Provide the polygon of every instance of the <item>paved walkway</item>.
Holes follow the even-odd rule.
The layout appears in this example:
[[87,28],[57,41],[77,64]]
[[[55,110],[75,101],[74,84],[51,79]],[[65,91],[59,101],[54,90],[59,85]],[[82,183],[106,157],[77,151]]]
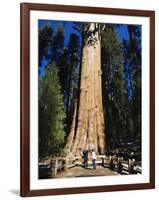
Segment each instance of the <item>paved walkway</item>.
[[71,168],[66,171],[62,171],[57,173],[56,177],[53,178],[57,178],[72,177],[83,177],[98,176],[107,176],[118,175],[118,174],[110,170],[110,169],[99,166],[98,165],[95,171],[92,167],[89,167],[86,169],[82,167],[78,166],[80,167],[75,167]]

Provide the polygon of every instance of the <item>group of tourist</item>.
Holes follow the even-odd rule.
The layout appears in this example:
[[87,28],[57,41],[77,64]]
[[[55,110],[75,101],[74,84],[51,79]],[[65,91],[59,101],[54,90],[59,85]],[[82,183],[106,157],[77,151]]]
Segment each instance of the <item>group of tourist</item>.
[[[84,149],[83,154],[84,164],[84,168],[87,168],[88,166],[88,156],[89,152],[88,149]],[[93,169],[96,169],[96,154],[93,148],[91,151],[92,161]]]

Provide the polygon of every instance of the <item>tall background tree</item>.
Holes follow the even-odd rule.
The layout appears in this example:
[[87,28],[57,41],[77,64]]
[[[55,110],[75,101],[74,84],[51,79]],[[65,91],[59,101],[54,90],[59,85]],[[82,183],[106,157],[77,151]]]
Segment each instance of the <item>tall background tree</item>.
[[103,102],[105,114],[105,122],[107,130],[107,142],[109,147],[109,151],[120,146],[124,139],[124,137],[127,132],[128,131],[126,126],[127,124],[127,100],[125,88],[125,84],[123,66],[123,59],[124,61],[122,50],[122,45],[117,36],[117,32],[115,31],[115,27],[112,25],[107,25],[105,29],[102,34],[102,67],[103,75],[102,73],[103,87]]
[[129,36],[128,40],[124,40],[123,42],[124,46],[125,64],[125,73],[129,78],[129,86],[131,89],[131,94],[129,94],[129,98],[131,105],[131,109],[130,114],[131,112],[131,118],[132,122],[131,123],[133,128],[132,129],[132,143],[135,144],[137,149],[140,149],[137,151],[141,152],[141,26],[132,25],[128,25],[127,27],[129,35]]
[[63,98],[60,90],[60,86],[58,76],[58,72],[57,67],[54,63],[50,63],[47,67],[46,69],[45,76],[41,77],[39,81],[39,151],[40,157],[46,156],[49,155],[57,155],[62,151],[64,143],[64,130],[65,110],[63,104]]
[[107,129],[107,138],[109,150],[118,149],[123,147],[130,148],[133,152],[138,145],[139,149],[138,150],[141,155],[141,30],[139,26],[131,25],[126,26],[127,28],[127,33],[129,37],[122,42],[119,38],[117,31],[117,27],[113,25],[106,25],[105,31],[103,31],[102,36],[102,52],[103,90],[103,99],[105,114],[105,122]]
[[59,74],[62,91],[62,92],[64,95],[64,102],[66,110],[66,123],[68,124],[66,132],[69,132],[71,122],[74,109],[74,103],[76,98],[77,100],[78,92],[79,77],[80,61],[80,45],[79,36],[73,33],[69,35],[69,38],[68,45],[63,48],[59,57],[57,64],[59,68]]
[[51,51],[51,47],[53,34],[53,29],[51,28],[49,23],[46,24],[46,25],[41,28],[40,27],[39,34],[39,40],[38,45],[39,43],[38,51],[39,49],[38,53],[39,51],[39,67],[41,67],[43,59],[44,60],[48,60],[50,57],[52,53]]

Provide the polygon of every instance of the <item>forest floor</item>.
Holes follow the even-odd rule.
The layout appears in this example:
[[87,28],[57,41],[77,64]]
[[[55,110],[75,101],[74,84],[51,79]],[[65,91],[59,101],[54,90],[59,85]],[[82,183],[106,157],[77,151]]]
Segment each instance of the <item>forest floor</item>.
[[86,168],[86,169],[82,167],[78,166],[79,167],[74,167],[69,169],[66,171],[62,171],[57,173],[57,175],[53,178],[57,178],[72,177],[82,177],[99,176],[106,176],[119,175],[115,172],[110,170],[110,169],[99,166],[97,166],[96,170],[91,167]]

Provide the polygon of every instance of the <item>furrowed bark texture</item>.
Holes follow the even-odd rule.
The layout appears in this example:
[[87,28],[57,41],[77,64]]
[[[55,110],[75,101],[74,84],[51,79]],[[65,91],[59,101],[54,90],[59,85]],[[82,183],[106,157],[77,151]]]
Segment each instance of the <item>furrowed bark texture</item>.
[[101,72],[101,44],[99,28],[97,23],[90,23],[89,30],[87,31],[82,52],[81,76],[79,92],[79,97],[78,101],[79,105],[77,110],[77,105],[75,105],[75,109],[71,127],[70,132],[68,136],[66,144],[65,149],[69,155],[73,155],[74,156],[79,155],[80,151],[86,149],[95,149],[97,154],[105,154],[106,150],[105,140],[104,119],[102,100]]

